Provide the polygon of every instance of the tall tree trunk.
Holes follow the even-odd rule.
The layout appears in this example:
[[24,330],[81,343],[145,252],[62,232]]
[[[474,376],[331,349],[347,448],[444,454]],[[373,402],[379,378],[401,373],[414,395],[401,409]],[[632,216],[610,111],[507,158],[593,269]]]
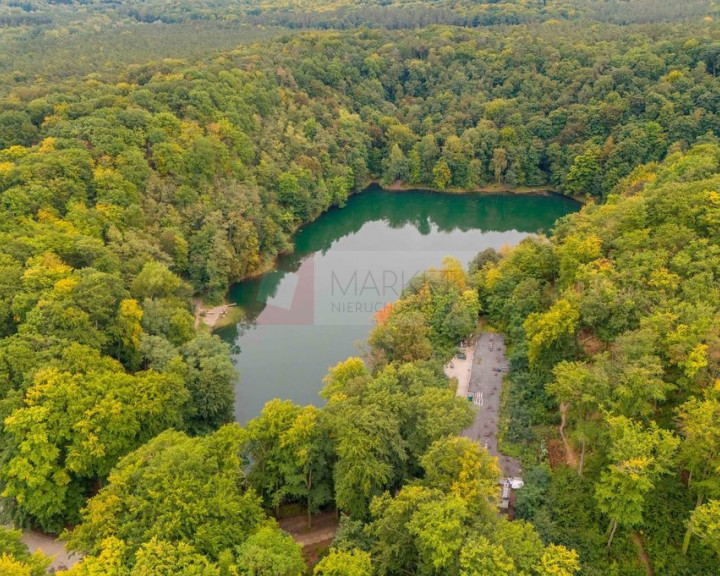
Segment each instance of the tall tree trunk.
[[611,525],[612,526],[609,538],[607,545],[607,549],[609,549],[612,543],[617,527],[618,523],[616,519],[613,519]]
[[276,485],[275,492],[273,495],[273,499],[275,500],[275,517],[279,519],[280,513],[280,505],[281,503],[280,498],[277,498],[277,494],[279,491],[280,482],[279,484],[279,481]]
[[584,462],[586,450],[586,442],[583,438],[582,444],[580,460],[578,470],[578,474],[581,478],[583,475]]
[[[683,555],[686,555],[690,542],[692,535],[692,524],[689,522],[684,538],[683,543],[682,549]],[[695,509],[702,505],[703,499],[703,495],[699,493]]]
[[305,482],[307,493],[307,521],[308,529],[311,530],[312,528],[311,500],[312,478],[312,470],[310,470],[308,474],[305,478]]

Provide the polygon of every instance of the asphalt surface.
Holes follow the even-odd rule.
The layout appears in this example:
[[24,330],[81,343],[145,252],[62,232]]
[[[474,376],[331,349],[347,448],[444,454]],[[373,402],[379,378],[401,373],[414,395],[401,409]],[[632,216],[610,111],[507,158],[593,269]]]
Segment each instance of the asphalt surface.
[[[51,535],[31,530],[22,530],[22,540],[26,545],[31,553],[42,551],[46,556],[54,558],[49,568],[49,573],[53,574],[58,571],[66,570],[72,567],[80,561],[81,555],[66,550],[64,541]],[[13,529],[8,525],[0,525],[6,529]]]
[[489,450],[492,455],[498,457],[501,469],[505,477],[521,477],[521,464],[517,459],[500,454],[498,450],[497,437],[500,403],[502,388],[502,379],[508,367],[505,351],[504,336],[500,334],[483,332],[476,342],[468,392],[474,396],[475,419],[471,426],[462,432],[462,435],[478,442]]
[[71,568],[80,561],[81,557],[77,553],[67,552],[64,541],[42,533],[33,531],[23,531],[23,541],[33,553],[40,550],[47,556],[53,557],[53,561],[48,572],[53,573]]

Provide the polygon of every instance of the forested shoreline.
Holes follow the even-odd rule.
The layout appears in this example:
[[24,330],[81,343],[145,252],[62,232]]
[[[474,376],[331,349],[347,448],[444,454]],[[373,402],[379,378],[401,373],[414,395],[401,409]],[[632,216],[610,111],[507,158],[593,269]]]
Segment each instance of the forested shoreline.
[[[340,532],[316,575],[644,575],[643,553],[658,574],[712,574],[719,560],[719,311],[720,35],[712,3],[550,1],[405,3],[401,2],[222,3],[48,3],[32,0],[0,4],[0,78],[0,479],[4,514],[16,524],[63,534],[86,558],[68,575],[299,575],[307,571],[298,547],[271,517],[288,503],[312,512],[335,507],[343,514]],[[275,401],[244,428],[232,423],[234,369],[227,344],[193,324],[192,297],[219,302],[232,283],[263,271],[290,246],[293,232],[376,179],[388,186],[455,190],[547,187],[587,202],[581,213],[560,220],[549,237],[537,236],[508,251],[481,253],[467,269],[452,259],[409,286],[399,303],[378,315],[366,361],[353,357],[329,370],[322,393],[329,403],[322,409]],[[511,363],[502,428],[504,446],[522,459],[528,474],[512,523],[496,514],[498,466],[479,445],[456,437],[471,417],[467,403],[457,399],[441,368],[474,328],[478,314],[508,336]],[[153,59],[140,48],[104,64],[103,34],[152,35],[165,28],[183,59]],[[0,572],[42,576],[48,562],[26,552],[15,533],[0,531]],[[202,38],[219,31],[213,50],[188,37],[194,28]],[[78,52],[41,55],[43,46],[71,46]],[[55,56],[74,72],[66,78],[52,69]]]
[[[332,205],[341,205],[371,177],[440,189],[472,189],[485,186],[527,187],[548,186],[574,196],[601,199],[636,165],[662,159],[668,150],[715,136],[719,88],[708,63],[717,56],[702,26],[696,33],[669,24],[660,43],[644,35],[626,37],[624,28],[609,26],[596,32],[615,64],[600,49],[596,55],[577,49],[561,23],[532,28],[533,42],[522,40],[529,30],[480,32],[465,29],[433,28],[412,33],[375,31],[294,35],[264,47],[242,48],[211,61],[190,66],[170,61],[136,67],[113,82],[90,78],[56,87],[23,88],[6,101],[0,118],[5,219],[36,215],[40,208],[52,208],[60,218],[73,206],[84,205],[101,236],[111,229],[120,233],[103,240],[117,253],[130,235],[138,246],[136,260],[157,259],[191,282],[193,291],[217,301],[231,283],[260,271],[280,252],[289,249],[291,232]],[[63,194],[49,202],[47,179],[64,181]],[[44,170],[47,174],[37,186],[33,173]],[[345,50],[343,58],[335,56],[340,40]],[[139,271],[124,262],[126,276]],[[111,208],[107,214],[97,214],[97,206]],[[62,172],[71,161],[74,170]]]

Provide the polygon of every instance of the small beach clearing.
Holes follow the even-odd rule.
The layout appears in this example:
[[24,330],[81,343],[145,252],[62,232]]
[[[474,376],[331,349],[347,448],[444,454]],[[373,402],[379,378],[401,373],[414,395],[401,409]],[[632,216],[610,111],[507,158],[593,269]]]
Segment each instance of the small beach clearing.
[[198,298],[195,302],[195,327],[197,328],[200,324],[204,324],[213,329],[218,328],[228,323],[233,323],[237,322],[237,316],[239,313],[235,303],[226,303],[212,307],[208,307],[201,301]]

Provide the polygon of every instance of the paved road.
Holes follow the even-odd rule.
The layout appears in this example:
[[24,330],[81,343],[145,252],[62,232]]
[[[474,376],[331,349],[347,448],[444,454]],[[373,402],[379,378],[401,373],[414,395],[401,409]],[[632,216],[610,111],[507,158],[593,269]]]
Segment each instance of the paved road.
[[[37,531],[29,530],[22,530],[22,540],[27,546],[30,552],[34,553],[40,550],[47,556],[54,558],[49,568],[49,573],[53,573],[70,568],[79,562],[81,558],[78,554],[69,552],[65,549],[65,542],[54,536]],[[0,525],[6,529],[13,529],[8,525]]]
[[45,555],[53,557],[53,561],[50,567],[50,573],[63,570],[69,569],[80,561],[79,555],[67,551],[63,541],[52,536],[38,532],[25,530],[22,539],[32,553],[41,550]]
[[505,354],[504,335],[484,332],[478,338],[475,346],[473,363],[469,387],[469,393],[474,394],[477,403],[474,407],[476,411],[476,418],[469,428],[463,431],[462,435],[477,441],[488,449],[493,456],[497,456],[504,476],[509,477],[521,476],[521,468],[520,463],[517,459],[499,454],[497,443],[497,436],[500,402],[502,387],[502,378],[508,365]]

